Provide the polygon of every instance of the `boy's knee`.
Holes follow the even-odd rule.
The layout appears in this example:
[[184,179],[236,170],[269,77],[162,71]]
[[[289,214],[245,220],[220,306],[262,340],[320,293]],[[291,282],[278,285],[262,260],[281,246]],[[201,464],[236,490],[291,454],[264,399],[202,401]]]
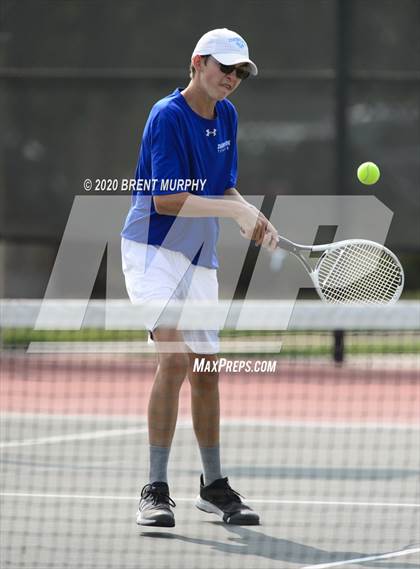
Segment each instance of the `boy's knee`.
[[160,354],[159,361],[159,367],[161,372],[168,374],[168,378],[173,380],[177,379],[183,381],[187,373],[188,367],[188,356],[184,353],[170,353],[166,354]]

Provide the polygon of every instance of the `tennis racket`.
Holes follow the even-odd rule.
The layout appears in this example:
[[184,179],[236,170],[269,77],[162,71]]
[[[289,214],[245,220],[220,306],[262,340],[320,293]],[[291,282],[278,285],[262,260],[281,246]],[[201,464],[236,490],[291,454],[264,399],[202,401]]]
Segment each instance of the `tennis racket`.
[[[308,272],[321,299],[327,303],[338,304],[364,304],[368,305],[389,304],[395,303],[399,298],[402,292],[404,284],[404,271],[396,255],[385,247],[372,241],[359,239],[345,240],[330,244],[312,246],[296,244],[283,237],[278,237],[278,247],[296,256]],[[323,252],[312,267],[308,260],[308,252]]]

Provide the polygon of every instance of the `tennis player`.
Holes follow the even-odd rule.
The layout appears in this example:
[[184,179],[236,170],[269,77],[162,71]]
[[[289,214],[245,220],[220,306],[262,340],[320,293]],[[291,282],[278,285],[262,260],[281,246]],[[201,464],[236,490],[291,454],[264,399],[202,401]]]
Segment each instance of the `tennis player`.
[[[249,75],[257,75],[257,66],[250,60],[247,44],[241,36],[229,29],[214,29],[203,35],[193,51],[190,69],[190,82],[186,88],[176,90],[153,106],[145,126],[136,173],[137,180],[144,181],[144,188],[133,193],[132,204],[122,234],[122,260],[128,294],[133,303],[148,306],[155,300],[167,306],[171,301],[203,300],[216,302],[218,297],[217,260],[218,217],[234,219],[243,236],[269,249],[276,248],[277,232],[264,215],[242,197],[237,190],[237,111],[227,99]],[[172,509],[176,505],[170,497],[167,476],[168,459],[177,419],[179,392],[185,377],[190,380],[193,424],[201,455],[203,470],[196,506],[201,510],[219,515],[226,524],[259,525],[259,517],[230,486],[228,479],[222,475],[219,442],[219,397],[217,372],[194,372],[194,357],[202,357],[212,362],[216,360],[219,349],[218,332],[213,330],[183,331],[166,326],[153,314],[147,324],[157,348],[158,366],[148,406],[150,461],[149,483],[142,488],[137,520],[138,525],[173,527],[176,523]],[[167,350],[168,342],[183,349]]]

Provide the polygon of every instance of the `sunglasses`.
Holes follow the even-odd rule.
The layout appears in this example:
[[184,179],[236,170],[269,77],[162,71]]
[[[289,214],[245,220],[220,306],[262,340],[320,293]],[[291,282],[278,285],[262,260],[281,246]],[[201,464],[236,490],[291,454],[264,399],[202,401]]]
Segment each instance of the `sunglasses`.
[[218,65],[220,70],[223,74],[228,75],[235,71],[237,78],[243,80],[247,79],[249,77],[250,73],[246,68],[241,67],[237,67],[234,65],[225,65],[221,63],[214,58],[212,56],[212,60]]

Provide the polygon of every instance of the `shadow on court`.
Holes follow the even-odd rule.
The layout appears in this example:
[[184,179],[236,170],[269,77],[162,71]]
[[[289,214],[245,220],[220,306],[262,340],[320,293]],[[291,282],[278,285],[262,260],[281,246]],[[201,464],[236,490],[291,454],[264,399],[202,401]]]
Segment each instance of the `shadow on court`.
[[[153,531],[141,531],[140,538],[148,538],[170,540],[177,540],[181,542],[208,547],[226,555],[251,556],[289,563],[308,565],[320,563],[331,563],[383,554],[388,552],[352,552],[346,551],[332,552],[291,541],[278,538],[241,526],[228,525],[218,521],[204,522],[221,527],[231,534],[227,539],[233,543],[228,543],[214,539],[192,538],[176,533]],[[351,567],[361,566],[366,567],[378,567],[386,569],[415,569],[419,566],[414,563],[389,562],[377,560],[355,564]]]

